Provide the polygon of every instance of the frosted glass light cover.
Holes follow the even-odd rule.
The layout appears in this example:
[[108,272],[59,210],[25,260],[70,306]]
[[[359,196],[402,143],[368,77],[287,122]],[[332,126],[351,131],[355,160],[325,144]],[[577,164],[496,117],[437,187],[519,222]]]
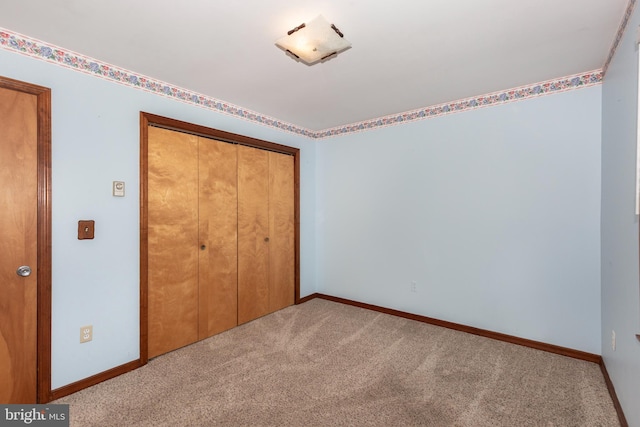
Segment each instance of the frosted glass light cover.
[[308,64],[314,63],[329,55],[342,51],[350,47],[351,43],[346,40],[337,33],[323,16],[319,15],[317,18],[305,24],[303,28],[299,29],[291,34],[281,38],[276,41],[276,45],[291,52],[297,56],[304,62]]

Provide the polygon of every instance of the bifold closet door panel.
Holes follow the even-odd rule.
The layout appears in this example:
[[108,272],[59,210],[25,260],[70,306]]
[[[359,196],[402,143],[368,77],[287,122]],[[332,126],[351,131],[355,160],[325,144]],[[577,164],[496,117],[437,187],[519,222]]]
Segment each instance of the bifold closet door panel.
[[203,339],[237,326],[237,145],[205,138],[199,138],[199,177],[200,183],[199,206],[200,239],[199,256],[199,293],[200,317],[199,338]]
[[270,313],[294,304],[295,268],[295,249],[294,162],[293,156],[270,152],[269,157],[269,271],[270,278],[269,301]]
[[262,150],[238,145],[238,324],[244,323],[269,313],[269,236],[268,232],[269,228],[269,152]]
[[198,335],[198,136],[152,127],[148,127],[148,134],[148,345],[149,357],[153,357],[197,341]]

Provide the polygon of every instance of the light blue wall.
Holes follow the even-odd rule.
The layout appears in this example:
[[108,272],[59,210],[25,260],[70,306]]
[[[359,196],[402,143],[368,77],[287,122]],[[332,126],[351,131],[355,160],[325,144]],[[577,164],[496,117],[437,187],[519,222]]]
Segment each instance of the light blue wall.
[[[640,23],[640,9],[636,7],[604,80],[603,90],[602,149],[602,221],[601,226],[602,278],[602,355],[630,426],[640,426],[640,343],[634,335],[640,332],[640,306],[638,258],[638,220],[634,209],[636,149],[638,54],[635,44],[636,31]],[[616,332],[616,351],[612,350],[611,341],[612,330]]]
[[[317,266],[319,292],[598,354],[600,350],[600,160],[601,86],[596,86],[509,104],[319,141],[317,149],[317,193],[318,197]],[[411,281],[417,282],[417,293],[410,292]]]
[[[626,146],[635,111],[629,112],[631,76],[618,70],[629,55],[618,54],[605,82],[604,111],[601,115],[602,87],[594,87],[315,142],[311,140],[106,81],[0,49],[0,75],[50,87],[53,91],[53,388],[57,388],[138,358],[139,198],[139,110],[302,148],[301,183],[301,296],[316,291],[595,353],[606,352],[612,324],[618,333],[618,352],[604,355],[626,411],[633,415],[629,401],[639,392],[627,377],[638,376],[638,345],[621,336],[637,327],[638,309],[637,244],[637,221],[632,215],[632,187],[635,147]],[[601,347],[600,288],[600,163],[604,167],[602,223],[603,343]],[[96,219],[96,240],[80,242],[75,238],[78,219]],[[79,326],[94,324],[94,342],[79,345]],[[127,182],[127,198],[110,196],[113,179]],[[410,292],[411,281],[417,282],[417,293]],[[601,133],[607,146],[600,152]],[[625,330],[629,318],[636,322]]]
[[[52,388],[57,388],[136,359],[139,355],[139,112],[144,111],[223,130],[301,148],[301,296],[315,292],[315,218],[315,144],[312,140],[131,88],[4,50],[0,50],[0,75],[52,88],[52,249]],[[77,241],[77,222],[80,218],[96,220],[96,239]],[[79,327],[88,324],[94,325],[94,341],[79,345]],[[110,194],[113,180],[126,181],[126,198],[116,198]]]

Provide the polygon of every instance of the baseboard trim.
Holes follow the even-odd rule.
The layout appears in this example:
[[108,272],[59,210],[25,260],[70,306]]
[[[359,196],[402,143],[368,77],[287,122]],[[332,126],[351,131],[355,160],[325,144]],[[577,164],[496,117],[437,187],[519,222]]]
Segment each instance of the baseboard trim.
[[84,379],[56,389],[51,392],[51,400],[55,400],[74,393],[102,382],[113,378],[136,369],[142,366],[141,360],[139,359],[113,368]]
[[297,305],[311,300],[320,296],[320,294],[316,293],[314,293],[305,297],[301,298],[298,299],[295,304]]
[[617,413],[621,427],[628,427],[629,425],[624,414],[622,407],[619,401],[613,384],[611,380],[605,365],[604,361],[601,357],[601,360],[599,364],[606,384],[608,390],[614,404],[615,409]]
[[305,298],[301,303],[317,298],[362,308],[430,324],[501,341],[544,351],[569,357],[594,363],[599,365],[603,374],[605,382],[619,419],[621,427],[629,427],[621,405],[612,382],[608,374],[603,358],[599,355],[559,346],[509,335],[433,318],[351,300],[319,293],[315,293]]
[[[77,392],[102,382],[113,378],[136,369],[144,365],[142,359],[138,359],[97,374],[87,378],[59,388],[51,391],[47,402],[58,399]],[[294,303],[297,305],[318,297],[319,294],[315,293],[299,299]]]
[[315,294],[317,298],[328,300],[384,313],[447,328],[480,336],[532,348],[599,364],[602,359],[600,355],[594,354],[573,349],[545,343],[496,332],[447,321],[410,313],[388,308],[332,296],[323,294]]
[[[603,358],[599,355],[559,346],[513,336],[442,320],[351,300],[319,293],[313,293],[296,301],[296,305],[304,303],[317,298],[353,306],[400,317],[493,339],[540,350],[598,364],[601,370],[608,390],[611,397],[620,422],[621,427],[629,426],[609,375]],[[76,382],[51,391],[49,401],[61,398],[136,369],[144,365],[140,359],[116,367]]]

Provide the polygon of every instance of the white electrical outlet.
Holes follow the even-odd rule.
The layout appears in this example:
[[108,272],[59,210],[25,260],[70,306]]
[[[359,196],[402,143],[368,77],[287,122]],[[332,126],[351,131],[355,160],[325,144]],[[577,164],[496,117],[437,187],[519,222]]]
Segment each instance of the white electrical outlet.
[[92,325],[87,325],[89,326],[84,326],[80,328],[80,343],[83,343],[91,341],[93,337],[93,329]]
[[416,291],[417,293],[417,285],[416,281],[412,281],[411,284],[410,288],[411,292],[415,293]]
[[611,342],[612,350],[615,351],[616,349],[616,334],[614,330],[612,330],[612,338]]

